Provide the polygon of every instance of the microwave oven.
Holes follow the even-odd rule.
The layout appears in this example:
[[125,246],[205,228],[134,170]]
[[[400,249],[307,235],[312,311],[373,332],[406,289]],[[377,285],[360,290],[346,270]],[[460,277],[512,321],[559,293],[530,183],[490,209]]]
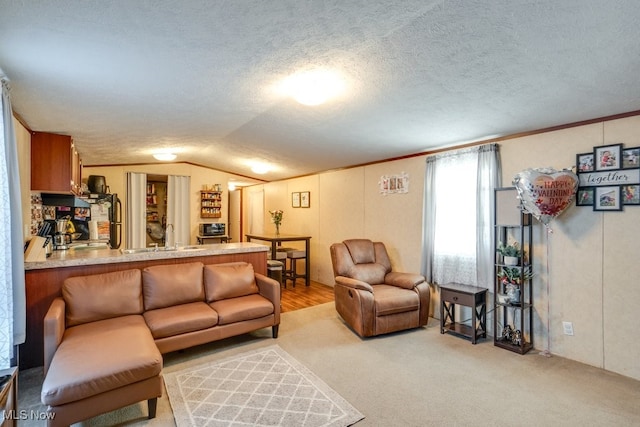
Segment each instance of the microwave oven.
[[226,235],[226,224],[222,223],[200,223],[199,226],[199,235],[204,236],[222,236]]

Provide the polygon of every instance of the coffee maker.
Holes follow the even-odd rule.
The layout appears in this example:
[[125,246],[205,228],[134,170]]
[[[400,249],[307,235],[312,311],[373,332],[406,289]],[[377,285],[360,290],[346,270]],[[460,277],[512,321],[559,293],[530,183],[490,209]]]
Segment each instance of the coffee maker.
[[70,217],[65,217],[56,220],[56,232],[53,237],[54,247],[55,250],[68,250],[71,242],[71,235],[68,231],[68,227],[70,222]]

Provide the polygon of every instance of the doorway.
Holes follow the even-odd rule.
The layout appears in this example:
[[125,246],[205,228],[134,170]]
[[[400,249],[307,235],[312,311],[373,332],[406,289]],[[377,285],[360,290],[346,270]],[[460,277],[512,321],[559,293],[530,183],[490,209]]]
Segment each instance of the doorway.
[[227,233],[231,242],[242,242],[242,189],[236,189],[234,190],[229,190],[228,226]]
[[156,245],[160,246],[165,245],[190,244],[190,214],[189,210],[190,184],[190,177],[186,176],[162,175],[127,172],[126,248],[138,248]]
[[168,175],[157,175],[147,174],[146,214],[146,247],[155,245],[165,246],[165,230],[167,223],[167,187]]

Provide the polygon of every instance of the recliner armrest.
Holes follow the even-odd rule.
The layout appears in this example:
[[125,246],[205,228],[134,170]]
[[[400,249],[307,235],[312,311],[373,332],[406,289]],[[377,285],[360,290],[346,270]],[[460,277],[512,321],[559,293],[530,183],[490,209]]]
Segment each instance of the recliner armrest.
[[62,340],[65,330],[65,315],[66,305],[64,299],[58,296],[52,303],[44,318],[44,374],[46,374],[55,353]]
[[385,277],[385,283],[389,285],[395,286],[407,289],[412,289],[421,283],[425,282],[425,277],[421,275],[413,273],[393,272],[389,272]]
[[373,288],[368,283],[354,279],[342,276],[335,276],[335,282],[342,285],[355,289],[365,290],[373,293]]

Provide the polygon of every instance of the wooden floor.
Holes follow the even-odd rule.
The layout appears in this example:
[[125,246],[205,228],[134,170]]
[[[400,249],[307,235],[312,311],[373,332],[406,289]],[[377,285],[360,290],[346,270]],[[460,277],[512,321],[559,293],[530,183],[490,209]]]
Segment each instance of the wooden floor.
[[281,287],[281,312],[292,311],[325,303],[334,301],[334,295],[332,287],[311,281],[309,286],[305,286],[305,279],[299,279],[296,283],[295,287],[292,286],[291,281],[287,281],[287,288]]

